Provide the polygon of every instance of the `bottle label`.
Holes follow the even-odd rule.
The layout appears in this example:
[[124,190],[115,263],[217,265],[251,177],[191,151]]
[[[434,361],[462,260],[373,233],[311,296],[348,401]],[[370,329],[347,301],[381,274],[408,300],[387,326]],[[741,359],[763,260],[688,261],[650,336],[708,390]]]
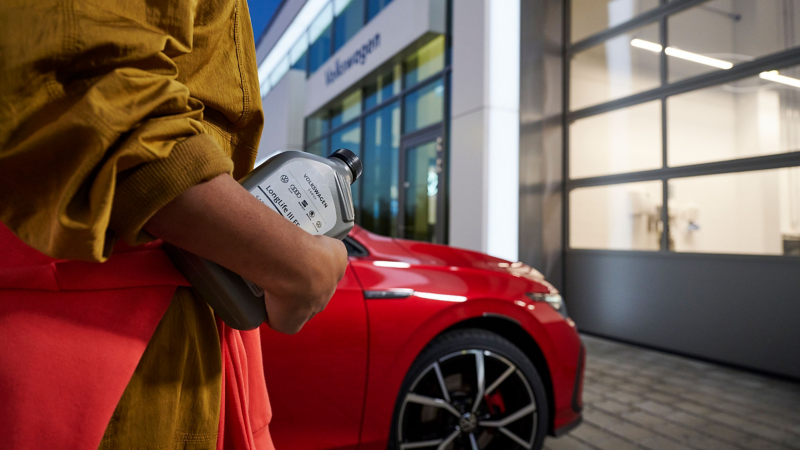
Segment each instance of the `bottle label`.
[[311,164],[302,160],[289,162],[260,183],[251,193],[263,203],[273,209],[287,219],[313,235],[322,235],[329,231],[335,226],[337,219],[335,204],[336,200],[328,188],[323,175]]
[[[337,217],[334,203],[335,199],[325,183],[323,175],[310,164],[302,161],[290,161],[263,181],[254,189],[250,191],[257,199],[306,231],[314,235],[321,235],[332,229],[336,223]],[[255,297],[264,296],[264,291],[258,286],[246,278],[242,278]]]

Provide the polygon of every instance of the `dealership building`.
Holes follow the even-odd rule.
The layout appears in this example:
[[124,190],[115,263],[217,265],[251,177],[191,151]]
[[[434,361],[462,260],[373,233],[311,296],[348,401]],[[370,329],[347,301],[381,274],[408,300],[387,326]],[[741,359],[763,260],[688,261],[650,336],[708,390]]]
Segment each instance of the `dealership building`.
[[362,156],[365,171],[353,190],[358,224],[380,235],[453,245],[532,265],[561,290],[573,318],[583,332],[775,374],[800,378],[800,151],[800,0],[284,0],[256,45],[265,122],[258,158],[262,161],[279,151],[298,150],[324,155],[344,146]]

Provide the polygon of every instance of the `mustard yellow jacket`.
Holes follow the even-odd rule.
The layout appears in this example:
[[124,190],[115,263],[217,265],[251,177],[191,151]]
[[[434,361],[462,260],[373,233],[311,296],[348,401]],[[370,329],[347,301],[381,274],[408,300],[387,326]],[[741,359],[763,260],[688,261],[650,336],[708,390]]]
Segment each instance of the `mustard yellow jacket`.
[[146,239],[141,232],[142,225],[161,207],[191,185],[227,171],[240,178],[252,168],[263,123],[253,36],[246,0],[3,0],[0,4],[0,219],[28,244],[50,256],[103,262],[117,237],[136,244]]
[[[251,171],[263,122],[253,36],[246,0],[1,0],[0,5],[0,220],[26,243],[55,258],[105,261],[118,238],[136,244],[151,239],[140,230],[155,212],[189,187],[228,171],[238,178]],[[220,347],[212,311],[188,290],[180,287],[152,338],[111,419],[100,447],[104,449],[215,449],[220,403]]]

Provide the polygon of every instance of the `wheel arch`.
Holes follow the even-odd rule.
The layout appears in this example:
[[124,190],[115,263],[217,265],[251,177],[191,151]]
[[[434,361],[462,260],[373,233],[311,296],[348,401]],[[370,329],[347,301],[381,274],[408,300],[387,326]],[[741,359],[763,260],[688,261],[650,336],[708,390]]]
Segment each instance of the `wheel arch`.
[[545,388],[549,413],[548,422],[548,434],[553,436],[555,411],[554,392],[552,380],[549,367],[540,347],[533,337],[523,329],[519,322],[509,317],[497,314],[486,314],[480,317],[473,317],[454,324],[440,332],[436,337],[454,330],[474,328],[489,331],[502,336],[516,346],[529,358],[540,375]]
[[[386,377],[383,389],[377,390],[369,384],[364,413],[364,423],[362,427],[362,442],[368,442],[376,448],[383,448],[391,431],[401,386],[408,372],[414,363],[437,338],[444,334],[458,329],[473,328],[492,332],[512,342],[529,358],[541,377],[549,410],[546,433],[552,435],[556,418],[556,389],[553,370],[551,366],[556,355],[552,354],[555,348],[550,335],[541,321],[548,319],[536,315],[550,310],[534,311],[534,315],[506,299],[488,298],[473,298],[461,303],[454,303],[434,313],[421,323],[415,324],[414,330],[397,345],[389,361],[381,368],[370,372],[370,380],[375,376]],[[372,309],[369,304],[384,305],[383,300],[368,300],[368,312]],[[382,311],[385,318],[391,308]],[[406,301],[419,301],[413,298]],[[371,345],[370,352],[375,350]]]

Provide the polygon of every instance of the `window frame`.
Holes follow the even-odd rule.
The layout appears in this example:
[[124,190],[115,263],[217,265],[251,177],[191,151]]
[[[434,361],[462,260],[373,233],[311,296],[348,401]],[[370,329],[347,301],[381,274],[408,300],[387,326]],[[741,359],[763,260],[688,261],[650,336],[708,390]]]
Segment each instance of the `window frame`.
[[[760,156],[683,166],[669,167],[667,156],[667,98],[673,96],[754,76],[766,70],[775,70],[800,65],[800,46],[760,57],[750,61],[736,64],[731,69],[703,74],[668,83],[668,59],[665,52],[660,52],[660,87],[618,99],[576,110],[570,110],[570,66],[572,57],[577,53],[602,43],[619,35],[647,25],[659,23],[659,44],[666,49],[668,45],[668,17],[712,0],[660,0],[660,5],[630,20],[587,37],[571,44],[572,1],[564,2],[562,29],[563,48],[562,75],[562,136],[563,148],[562,157],[563,201],[562,216],[563,224],[562,245],[565,252],[595,252],[659,254],[704,255],[731,257],[782,259],[792,257],[783,255],[755,255],[688,253],[676,252],[669,248],[669,192],[668,183],[670,179],[800,166],[800,151]],[[660,249],[656,251],[622,250],[574,249],[570,247],[570,227],[569,200],[571,191],[578,188],[655,180],[662,181],[662,205],[661,212],[662,232]],[[571,178],[569,174],[569,126],[577,120],[656,100],[661,101],[662,167],[658,169],[582,178]]]

